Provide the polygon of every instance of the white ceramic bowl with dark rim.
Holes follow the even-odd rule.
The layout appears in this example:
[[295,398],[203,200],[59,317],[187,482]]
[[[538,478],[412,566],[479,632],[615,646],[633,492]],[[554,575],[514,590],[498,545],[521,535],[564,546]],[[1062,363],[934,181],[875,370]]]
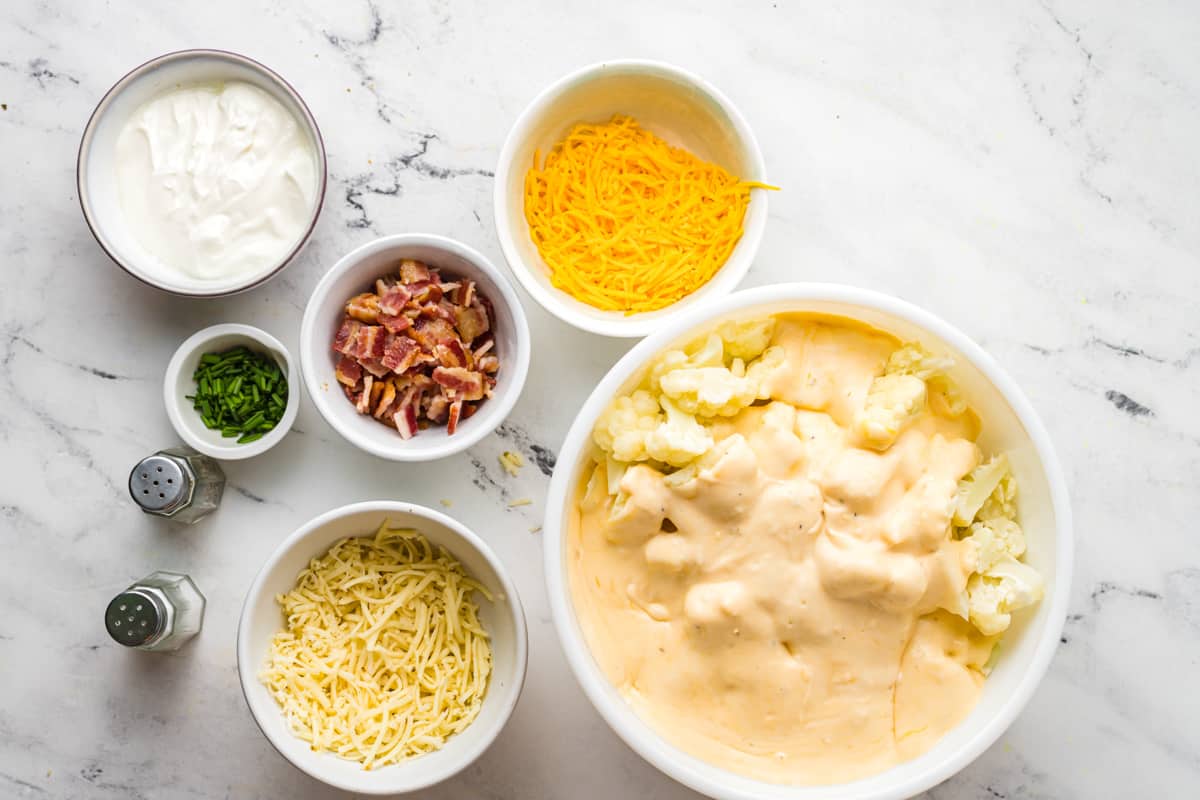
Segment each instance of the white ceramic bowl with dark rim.
[[731,292],[746,274],[759,248],[767,219],[767,191],[754,191],[746,211],[743,236],[715,277],[688,296],[661,310],[630,315],[598,309],[551,285],[549,270],[531,239],[524,212],[524,180],[537,151],[546,154],[579,122],[606,122],[615,114],[631,115],[648,130],[743,179],[768,182],[763,157],[750,126],[728,97],[698,75],[670,64],[639,60],[616,60],[589,65],[562,78],[540,93],[517,119],[501,151],[494,181],[494,209],[497,232],[505,259],[522,285],[543,308],[566,322],[587,331],[612,337],[641,337],[658,330],[669,318]]
[[[527,664],[527,629],[518,591],[497,556],[482,539],[448,515],[421,506],[396,501],[372,501],[343,506],[318,516],[287,537],[264,564],[246,595],[237,631],[237,662],[241,687],[253,717],[272,746],[293,765],[322,782],[345,791],[369,795],[385,795],[416,791],[446,779],[468,766],[486,750],[507,723],[522,690]],[[291,590],[300,571],[344,537],[371,536],[384,521],[392,525],[417,529],[434,545],[442,547],[460,561],[467,573],[494,594],[492,603],[479,596],[480,620],[492,641],[493,669],[479,716],[469,727],[449,739],[440,750],[366,772],[360,764],[317,750],[290,732],[280,707],[258,676],[268,663],[271,639],[285,624],[276,597]]]
[[[895,298],[868,290],[828,284],[781,284],[746,290],[678,315],[632,349],[606,375],[583,406],[566,437],[550,487],[543,535],[546,582],[553,619],[571,668],[594,706],[622,739],[654,766],[695,790],[723,800],[893,800],[911,797],[945,780],[979,756],[1003,734],[1034,693],[1058,645],[1065,618],[1072,572],[1073,538],[1067,487],[1048,434],[1024,394],[998,364],[966,335],[932,313]],[[574,508],[576,486],[592,455],[591,433],[597,418],[615,394],[631,389],[652,357],[725,319],[753,317],[785,311],[806,311],[852,318],[910,341],[919,341],[935,353],[952,355],[957,363],[950,372],[983,422],[980,444],[985,451],[1007,453],[1020,488],[1019,514],[1028,542],[1026,561],[1046,578],[1046,595],[1036,607],[1017,614],[979,700],[967,718],[922,756],[861,780],[836,785],[792,786],[760,782],[713,766],[671,745],[633,711],[597,665],[575,615],[567,570],[567,518]]]
[[[77,166],[77,189],[83,215],[96,241],[112,261],[138,280],[178,296],[213,297],[235,294],[264,284],[291,263],[309,241],[321,211],[327,182],[326,151],[317,123],[297,91],[276,73],[253,59],[231,52],[208,49],[192,49],[165,54],[140,65],[120,79],[102,98],[85,127],[79,148]],[[128,229],[119,201],[115,171],[116,142],[126,121],[143,104],[173,87],[238,80],[262,89],[282,104],[309,138],[315,155],[315,172],[318,181],[310,218],[301,237],[275,262],[255,273],[214,281],[171,277],[172,270],[142,246]]]
[[[335,431],[352,444],[379,457],[396,461],[430,461],[461,452],[491,433],[510,414],[524,386],[530,359],[530,332],[520,300],[506,277],[482,254],[461,242],[436,234],[412,233],[386,236],[363,245],[348,253],[326,272],[310,296],[301,324],[300,359],[303,381],[316,408]],[[376,279],[396,271],[399,260],[413,258],[440,269],[444,279],[468,278],[476,282],[478,294],[490,301],[494,315],[492,331],[500,364],[492,397],[483,400],[474,414],[460,422],[454,435],[447,434],[445,426],[432,426],[405,440],[396,430],[367,415],[359,414],[345,395],[334,373],[339,356],[331,347],[345,313],[345,303],[355,295],[373,289]]]
[[[226,323],[208,327],[192,335],[179,346],[168,364],[164,377],[163,394],[166,413],[177,434],[191,447],[211,457],[223,460],[242,460],[266,452],[283,439],[293,426],[299,410],[301,391],[298,372],[291,355],[279,340],[261,329],[244,324]],[[208,353],[221,353],[239,346],[267,355],[277,364],[288,382],[288,394],[284,412],[278,424],[256,441],[239,444],[236,438],[222,436],[221,431],[207,428],[188,396],[194,396],[198,388],[193,376],[202,356]]]

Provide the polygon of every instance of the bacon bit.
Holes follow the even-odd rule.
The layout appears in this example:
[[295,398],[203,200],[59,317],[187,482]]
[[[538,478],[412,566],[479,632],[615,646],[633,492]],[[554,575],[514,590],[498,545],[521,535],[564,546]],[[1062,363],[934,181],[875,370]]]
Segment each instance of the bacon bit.
[[402,314],[394,315],[381,314],[379,317],[379,323],[388,331],[392,333],[399,333],[412,327],[412,320],[408,317]]
[[333,345],[334,351],[347,355],[353,355],[356,346],[358,333],[364,326],[362,322],[352,319],[344,320],[335,337]]
[[356,387],[358,383],[362,378],[363,371],[361,365],[357,362],[350,358],[343,356],[339,361],[335,370],[335,374],[338,382],[351,388]]
[[459,420],[461,416],[463,400],[456,400],[450,404],[449,409],[447,423],[447,434],[451,435],[456,431]]
[[455,327],[463,340],[471,342],[489,330],[489,323],[488,316],[482,305],[477,303],[469,307],[456,306],[454,311],[455,317]]
[[410,259],[405,259],[400,262],[399,269],[401,281],[406,284],[410,284],[418,282],[428,281],[432,278],[430,269],[422,262]]
[[377,303],[380,310],[389,315],[400,315],[410,301],[412,296],[408,288],[401,284],[385,286],[380,290],[383,280],[377,282],[377,290],[379,294]]
[[447,368],[439,366],[435,368],[432,374],[433,380],[450,391],[452,397],[458,400],[467,400],[472,401],[482,399],[484,390],[483,374],[462,368],[456,367]]
[[377,323],[381,307],[380,298],[370,293],[363,293],[351,298],[346,305],[346,313],[353,318],[368,323]]
[[489,300],[478,294],[476,283],[469,279],[443,281],[439,272],[416,260],[404,260],[397,265],[397,272],[375,281],[374,290],[353,296],[345,306],[346,315],[334,339],[333,349],[342,355],[335,368],[336,379],[358,411],[395,427],[402,438],[410,438],[431,424],[445,424],[449,435],[476,412],[479,402],[491,396],[499,367],[494,338],[490,333],[493,314]]
[[369,411],[370,405],[370,395],[374,380],[374,376],[368,375],[364,379],[364,387],[357,399],[356,408],[360,414],[365,414]]

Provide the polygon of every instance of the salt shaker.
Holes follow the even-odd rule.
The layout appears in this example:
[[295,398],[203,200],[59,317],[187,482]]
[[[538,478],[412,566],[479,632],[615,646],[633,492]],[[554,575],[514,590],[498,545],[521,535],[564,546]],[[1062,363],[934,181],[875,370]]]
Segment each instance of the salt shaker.
[[145,513],[167,518],[187,524],[196,522],[218,507],[225,482],[224,472],[213,458],[186,447],[161,450],[144,459],[135,466],[129,477],[129,494]]
[[201,630],[205,599],[188,575],[164,571],[157,571],[134,583],[109,603],[105,613],[106,628],[114,640],[123,645],[147,651],[174,651]]

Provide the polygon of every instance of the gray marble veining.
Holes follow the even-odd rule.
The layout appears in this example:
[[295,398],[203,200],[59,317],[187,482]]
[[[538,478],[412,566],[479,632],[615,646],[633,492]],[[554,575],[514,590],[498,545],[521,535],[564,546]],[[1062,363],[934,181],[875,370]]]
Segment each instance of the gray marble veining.
[[[385,232],[427,230],[459,237],[501,262],[492,224],[492,169],[509,125],[536,92],[569,69],[604,58],[639,56],[672,61],[700,72],[733,97],[756,131],[775,184],[766,239],[746,285],[788,280],[842,281],[898,294],[942,315],[980,341],[1023,386],[1051,429],[1070,481],[1078,536],[1075,592],[1061,648],[1042,687],[1012,729],[978,761],[926,796],[930,799],[1184,797],[1200,786],[1200,539],[1195,535],[1200,481],[1200,225],[1195,208],[1200,175],[1200,9],[1167,0],[1122,7],[1067,0],[982,5],[752,2],[693,4],[563,0],[553,3],[213,0],[190,4],[13,0],[0,9],[0,419],[0,797],[25,798],[342,797],[289,767],[258,734],[237,686],[233,639],[242,596],[263,558],[299,523],[338,504],[375,497],[450,503],[450,511],[490,540],[513,572],[529,613],[532,651],[527,689],[505,734],[471,770],[425,794],[426,798],[692,797],[620,744],[581,695],[556,645],[542,586],[538,524],[557,444],[591,386],[629,345],[573,331],[527,302],[537,346],[526,391],[508,425],[468,453],[431,465],[390,465],[349,448],[304,404],[295,432],[266,456],[228,466],[230,489],[218,514],[188,530],[141,517],[123,491],[127,471],[139,457],[176,441],[161,406],[160,376],[175,345],[197,328],[224,320],[256,323],[295,348],[302,306],[320,274],[347,250]],[[74,164],[80,133],[97,99],[128,68],[168,50],[199,46],[233,49],[264,61],[299,88],[322,127],[330,155],[330,187],[321,223],[305,255],[277,280],[245,296],[199,303],[171,298],[140,285],[111,266],[88,235],[74,193]],[[100,615],[110,595],[154,567],[189,571],[210,600],[201,637],[172,657],[125,652],[107,642]],[[496,461],[503,449],[520,449],[530,464],[514,479]]]

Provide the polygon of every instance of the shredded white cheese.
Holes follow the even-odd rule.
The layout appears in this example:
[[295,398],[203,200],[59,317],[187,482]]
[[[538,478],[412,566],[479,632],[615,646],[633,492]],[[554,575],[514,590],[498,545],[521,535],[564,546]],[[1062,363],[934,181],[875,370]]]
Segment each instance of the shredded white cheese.
[[273,638],[270,661],[260,676],[280,705],[292,731],[316,750],[328,750],[371,769],[439,749],[449,737],[471,725],[481,709],[493,663],[488,635],[480,623],[473,591],[493,599],[484,587],[466,575],[460,562],[413,530],[387,528],[385,523],[374,536],[342,540],[300,573],[293,591],[278,597],[287,626]]

